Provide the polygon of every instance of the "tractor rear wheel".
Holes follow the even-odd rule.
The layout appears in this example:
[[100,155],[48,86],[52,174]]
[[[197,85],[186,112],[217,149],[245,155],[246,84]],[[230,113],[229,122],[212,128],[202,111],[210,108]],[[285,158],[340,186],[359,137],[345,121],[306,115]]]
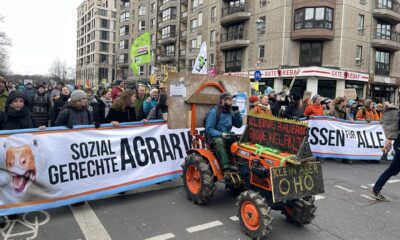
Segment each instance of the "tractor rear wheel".
[[286,217],[289,222],[294,224],[298,226],[303,226],[311,223],[312,221],[315,217],[315,213],[317,208],[314,204],[315,200],[314,201],[314,197],[310,196],[311,197],[306,197],[294,200],[284,206],[282,212]]
[[185,158],[185,162],[183,166],[183,177],[184,187],[187,193],[188,199],[192,201],[196,204],[206,204],[210,202],[216,189],[216,186],[214,180],[214,176],[209,163],[200,155],[196,154],[192,154]]
[[245,233],[253,239],[263,239],[267,237],[270,233],[272,229],[271,224],[273,219],[270,214],[271,210],[268,206],[266,200],[258,193],[250,190],[242,192],[238,198],[238,202],[237,204],[238,208],[237,215],[238,215],[241,227],[244,229]]

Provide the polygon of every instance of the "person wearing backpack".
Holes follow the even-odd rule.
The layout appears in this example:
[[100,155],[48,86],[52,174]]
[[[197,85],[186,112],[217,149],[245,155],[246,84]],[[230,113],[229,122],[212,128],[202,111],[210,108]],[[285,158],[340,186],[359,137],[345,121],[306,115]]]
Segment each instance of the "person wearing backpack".
[[93,123],[93,119],[92,114],[88,109],[88,101],[87,96],[85,92],[81,90],[74,90],[71,95],[71,102],[67,104],[64,108],[60,113],[55,123],[56,126],[65,126],[72,129],[74,125],[88,125]]
[[220,101],[217,106],[213,107],[206,115],[205,120],[205,127],[207,139],[211,147],[215,152],[222,165],[224,172],[226,178],[227,174],[233,170],[230,163],[230,156],[229,158],[230,147],[233,142],[233,139],[230,134],[232,127],[240,128],[243,124],[243,120],[241,115],[237,106],[232,106],[233,102],[233,96],[229,92],[225,92],[220,95]]
[[43,126],[48,126],[51,113],[51,101],[49,95],[45,93],[45,87],[42,85],[38,85],[36,88],[36,92],[34,96],[32,96],[31,101],[31,111],[35,120],[36,124],[36,127]]

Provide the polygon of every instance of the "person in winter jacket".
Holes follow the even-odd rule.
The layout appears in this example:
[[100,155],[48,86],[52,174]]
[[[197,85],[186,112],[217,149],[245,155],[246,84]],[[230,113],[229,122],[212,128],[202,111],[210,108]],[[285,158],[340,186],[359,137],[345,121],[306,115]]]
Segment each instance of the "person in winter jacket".
[[103,89],[103,90],[100,95],[102,95],[101,96],[98,102],[94,105],[93,110],[93,115],[94,123],[98,126],[107,122],[106,118],[111,108],[112,104],[112,100],[111,91],[107,89]]
[[145,85],[141,84],[139,84],[137,88],[138,95],[137,96],[134,107],[135,107],[137,119],[140,121],[146,117],[144,114],[143,109],[143,105],[147,97],[148,97],[146,93],[146,89]]
[[145,116],[149,116],[148,115],[151,109],[157,105],[158,101],[158,99],[159,93],[157,89],[154,89],[150,90],[150,95],[143,103],[143,112]]
[[25,93],[27,95],[28,99],[31,99],[35,94],[35,88],[34,88],[32,83],[30,82],[29,82],[26,84]]
[[269,104],[269,101],[268,96],[261,96],[260,99],[260,103],[255,106],[250,112],[250,113],[258,115],[271,116],[272,116],[272,113],[271,108]]
[[381,121],[382,119],[383,109],[383,105],[380,103],[378,103],[376,109],[377,114],[378,118],[377,120]]
[[60,112],[68,102],[68,101],[70,97],[70,91],[68,87],[66,86],[65,86],[61,88],[61,93],[60,95],[54,104],[54,106],[52,110],[51,121],[51,125],[54,126],[55,124],[56,119],[57,119]]
[[332,109],[329,111],[328,115],[332,116],[339,119],[349,120],[349,118],[348,114],[346,110],[346,103],[347,105],[345,98],[341,97],[337,97],[339,98],[334,99],[332,103]]
[[313,104],[305,108],[304,115],[307,116],[323,116],[324,114],[324,110],[321,104],[321,99],[320,95],[314,95],[312,99]]
[[87,96],[85,92],[81,90],[76,90],[71,93],[71,98],[70,96],[71,102],[66,105],[60,113],[55,123],[56,126],[65,126],[72,129],[74,125],[88,125],[93,123],[93,119],[92,114],[88,109],[88,101]]
[[106,122],[110,123],[111,122],[114,126],[118,126],[119,124],[120,123],[137,121],[136,112],[134,107],[133,107],[136,100],[136,96],[134,91],[130,89],[127,89],[122,92],[119,98],[118,98],[114,101],[109,113],[106,118]]
[[36,94],[32,97],[31,98],[30,103],[31,111],[34,117],[36,123],[36,127],[43,126],[47,126],[49,125],[49,121],[51,114],[51,103],[50,96],[46,93],[45,92],[45,87],[42,85],[38,85],[36,88]]
[[16,90],[13,82],[11,81],[9,81],[6,86],[6,88],[8,92],[9,93],[15,90]]
[[91,111],[93,111],[93,107],[96,105],[97,101],[96,96],[92,88],[88,87],[90,88],[86,88],[85,91],[87,95],[88,101],[88,109]]
[[357,102],[354,100],[349,100],[348,102],[348,106],[349,110],[348,115],[350,120],[354,120],[355,117],[357,113]]
[[164,116],[168,111],[167,100],[167,96],[165,93],[161,93],[158,100],[158,104],[150,110],[150,112],[147,118],[147,120],[167,120]]
[[378,121],[379,119],[379,118],[375,110],[374,109],[374,104],[375,104],[371,99],[367,99],[365,102],[365,107],[359,109],[356,115],[355,120],[364,121]]
[[57,101],[61,94],[62,89],[64,85],[63,84],[59,82],[54,89],[52,89],[50,93],[50,97],[52,102],[53,107],[56,101]]
[[[214,107],[207,113],[205,121],[205,126],[207,137],[211,146],[215,151],[218,159],[221,161],[224,172],[226,178],[231,170],[230,158],[228,153],[232,144],[234,139],[229,135],[233,127],[240,128],[243,124],[243,120],[238,107],[233,107],[233,97],[229,92],[225,92],[220,95],[220,101],[218,105]],[[216,118],[219,116],[219,119]]]
[[117,81],[117,86],[115,86],[112,90],[112,97],[113,101],[117,99],[125,89],[125,82],[123,81]]
[[6,103],[9,95],[9,91],[8,93],[6,86],[6,82],[4,78],[2,77],[0,77],[0,112],[4,112],[5,110]]
[[29,102],[26,95],[21,91],[16,90],[9,94],[6,105],[6,109],[4,112],[0,112],[0,130],[13,130],[20,129],[35,128],[36,125],[33,116],[29,110]]
[[283,117],[293,119],[298,119],[302,117],[303,117],[304,111],[304,109],[302,105],[302,100],[300,96],[296,94],[293,94],[293,98],[292,96],[293,102],[289,104],[289,105],[286,109],[283,115]]

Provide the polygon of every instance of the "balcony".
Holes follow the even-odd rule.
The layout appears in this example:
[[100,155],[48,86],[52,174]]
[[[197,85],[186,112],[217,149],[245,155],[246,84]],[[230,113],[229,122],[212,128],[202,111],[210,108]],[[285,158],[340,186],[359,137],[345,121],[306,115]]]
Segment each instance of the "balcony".
[[389,51],[399,51],[400,49],[400,33],[394,31],[390,31],[388,30],[375,28],[374,30],[373,28],[373,35],[371,39],[371,45],[376,48],[383,49]]
[[164,28],[165,26],[172,25],[178,25],[179,22],[177,22],[177,16],[176,14],[172,14],[171,13],[170,18],[166,19],[160,19],[162,20],[159,24],[159,28]]
[[250,42],[248,36],[247,31],[231,31],[233,32],[228,32],[221,35],[221,40],[220,49],[223,50],[227,50],[231,49],[248,47]]
[[303,28],[305,29],[292,30],[291,35],[291,39],[294,40],[333,40],[335,34],[333,29],[319,28],[307,29]]
[[175,7],[179,5],[179,2],[176,0],[170,0],[167,2],[166,2],[162,0],[159,3],[159,9],[161,12],[171,7]]
[[180,19],[181,23],[187,23],[188,16],[188,12],[186,11],[182,13],[181,14],[181,18]]
[[243,4],[241,4],[238,6],[224,6],[222,10],[222,12],[221,25],[225,25],[243,21],[249,20],[251,15],[247,2]]
[[381,19],[390,22],[394,24],[400,23],[400,4],[396,1],[391,0],[385,1],[379,0],[375,0],[375,6],[374,4],[373,14],[375,18]]
[[171,33],[163,35],[162,35],[160,40],[159,41],[160,44],[163,45],[174,43],[175,43],[176,39],[176,34],[175,32],[171,32]]
[[170,62],[174,62],[175,60],[175,53],[169,52],[167,53],[162,53],[160,56],[160,62],[165,63]]
[[181,0],[180,3],[182,5],[188,6],[188,0]]
[[182,31],[180,34],[180,40],[182,41],[186,41],[187,37],[187,31]]

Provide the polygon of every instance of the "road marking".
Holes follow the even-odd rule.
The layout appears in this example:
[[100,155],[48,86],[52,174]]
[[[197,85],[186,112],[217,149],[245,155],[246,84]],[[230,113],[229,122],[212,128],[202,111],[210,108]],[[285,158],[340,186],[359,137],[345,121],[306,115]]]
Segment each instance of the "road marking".
[[75,218],[82,231],[82,232],[87,240],[111,240],[110,236],[88,203],[83,204],[85,205],[79,206],[70,206],[71,211],[72,211]]
[[368,189],[368,187],[363,185],[361,186],[360,187],[364,189]]
[[165,240],[175,238],[175,235],[171,233],[168,233],[166,234],[155,236],[144,240]]
[[199,231],[200,231],[211,228],[218,226],[223,225],[223,223],[219,221],[216,221],[212,222],[204,224],[191,227],[186,229],[189,233],[193,233]]
[[396,183],[400,182],[400,180],[396,179],[387,181],[389,183]]
[[360,195],[360,196],[370,200],[376,201],[374,200],[377,200],[369,196],[365,195]]
[[325,198],[324,196],[320,195],[315,195],[315,200],[318,201],[316,200],[321,200]]
[[230,220],[234,221],[238,221],[240,219],[236,216],[232,216],[231,218],[230,216]]
[[352,190],[339,185],[334,185],[334,187],[335,187],[342,190],[349,192],[349,193],[353,193],[355,191]]

